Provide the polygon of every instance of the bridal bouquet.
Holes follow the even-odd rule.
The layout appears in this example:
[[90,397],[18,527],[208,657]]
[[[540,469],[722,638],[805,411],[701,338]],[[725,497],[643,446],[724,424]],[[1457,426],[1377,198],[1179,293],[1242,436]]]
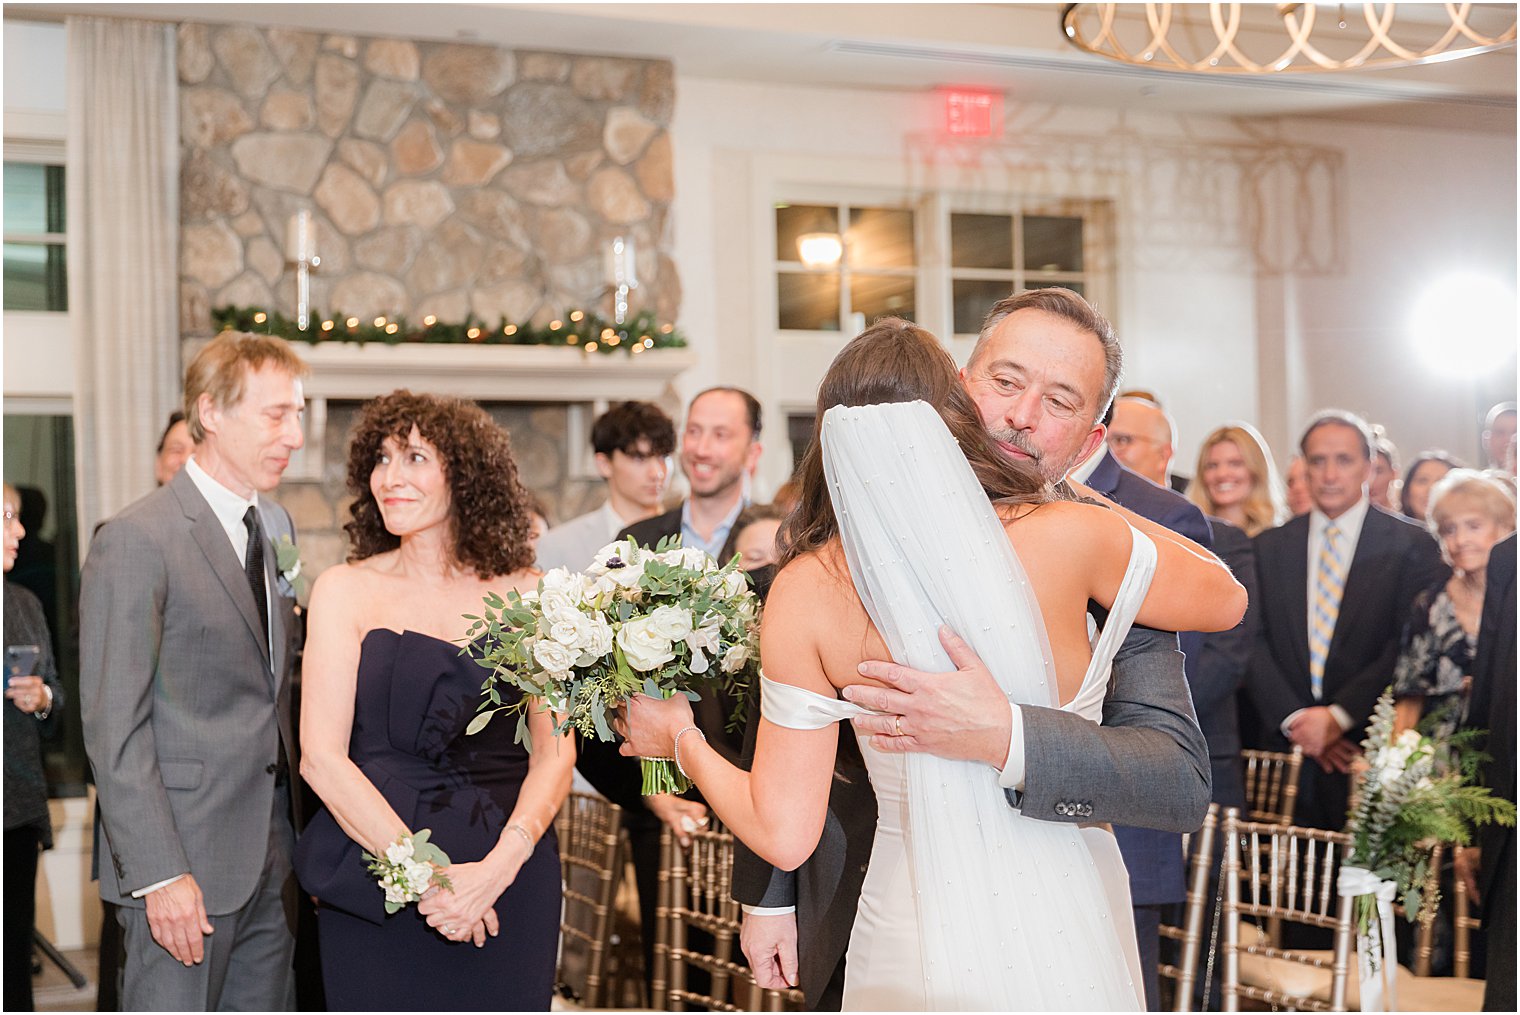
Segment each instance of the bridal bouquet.
[[[1391,688],[1378,700],[1363,745],[1366,766],[1358,775],[1348,827],[1353,842],[1340,873],[1340,894],[1354,896],[1364,1003],[1367,1011],[1369,974],[1381,972],[1391,992],[1393,951],[1392,902],[1401,898],[1408,921],[1416,922],[1423,907],[1438,905],[1438,895],[1424,896],[1432,842],[1469,844],[1473,827],[1493,822],[1512,826],[1516,818],[1513,803],[1493,797],[1487,788],[1476,785],[1477,768],[1486,757],[1474,747],[1476,739],[1485,735],[1482,730],[1464,729],[1438,744],[1423,731],[1436,717],[1429,717],[1417,728],[1393,734],[1395,708]],[[1373,984],[1372,997],[1380,993]]]
[[[696,701],[699,688],[729,687],[739,699],[758,665],[758,601],[736,559],[721,567],[705,551],[681,547],[679,538],[664,539],[651,551],[631,539],[604,546],[583,573],[557,568],[542,576],[535,593],[486,596],[483,616],[471,616],[470,638],[482,637],[477,662],[490,671],[482,687],[483,700],[467,731],[478,732],[500,711],[518,712],[517,740],[527,741],[528,698],[541,699],[556,717],[555,734],[569,729],[610,742],[615,738],[607,714],[636,692],[666,699],[679,692]],[[691,785],[668,758],[641,759],[644,794],[684,792]],[[517,687],[526,696],[511,704],[504,703],[498,684]]]

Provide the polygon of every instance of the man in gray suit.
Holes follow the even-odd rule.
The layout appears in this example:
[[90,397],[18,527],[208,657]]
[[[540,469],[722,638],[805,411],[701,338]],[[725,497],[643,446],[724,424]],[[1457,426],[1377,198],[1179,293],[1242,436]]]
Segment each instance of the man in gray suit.
[[96,776],[104,837],[111,861],[99,871],[102,898],[119,906],[126,951],[122,1000],[125,1010],[287,1010],[293,1005],[291,962],[294,940],[286,903],[294,903],[290,772],[296,771],[288,674],[295,596],[279,565],[279,547],[295,542],[289,514],[263,496],[277,486],[293,452],[302,446],[303,364],[282,339],[224,332],[199,352],[186,371],[184,406],[196,452],[176,477],[99,527],[83,570],[81,601],[81,696],[86,747]]
[[[846,687],[845,698],[885,714],[853,720],[879,751],[926,751],[945,757],[984,762],[997,771],[1012,806],[1041,819],[1071,823],[1101,822],[1187,833],[1200,826],[1210,798],[1210,757],[1192,707],[1175,635],[1135,627],[1116,660],[1100,726],[1064,710],[1009,703],[985,666],[960,639],[948,633],[941,638],[957,671],[929,675],[886,662],[864,662],[861,673],[890,687]],[[1105,431],[1101,421],[1117,387],[1122,357],[1111,325],[1079,296],[1064,288],[1019,292],[992,307],[962,378],[990,435],[1008,457],[1029,461],[1054,484],[1101,445]],[[763,987],[798,983],[798,954],[810,957],[802,981],[805,993],[843,983],[836,970],[819,968],[814,946],[848,940],[875,821],[852,802],[842,809],[838,772],[829,824],[819,850],[797,873],[774,872],[758,899],[751,893],[740,942]],[[809,998],[810,1006],[827,1003],[838,998]]]

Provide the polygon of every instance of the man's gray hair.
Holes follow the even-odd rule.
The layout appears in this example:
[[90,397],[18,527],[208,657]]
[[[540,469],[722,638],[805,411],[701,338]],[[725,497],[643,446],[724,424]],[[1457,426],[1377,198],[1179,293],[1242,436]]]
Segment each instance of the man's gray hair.
[[1315,414],[1306,425],[1299,442],[1299,451],[1307,457],[1306,444],[1311,434],[1322,427],[1330,425],[1337,425],[1349,428],[1356,432],[1364,458],[1370,462],[1373,456],[1374,438],[1371,426],[1361,417],[1349,411],[1337,409],[1328,409]]
[[1020,310],[1037,309],[1064,318],[1097,338],[1104,352],[1104,385],[1092,419],[1095,423],[1106,415],[1119,385],[1122,369],[1122,351],[1111,323],[1080,295],[1069,289],[1057,286],[1017,292],[997,302],[986,316],[968,363],[973,365],[982,353],[991,333],[1010,315]]

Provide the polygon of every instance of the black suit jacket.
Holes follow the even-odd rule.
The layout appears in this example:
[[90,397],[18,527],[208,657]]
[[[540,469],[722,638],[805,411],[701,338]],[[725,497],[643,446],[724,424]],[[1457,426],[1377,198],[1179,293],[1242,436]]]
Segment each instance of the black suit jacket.
[[[1172,490],[1159,485],[1123,467],[1107,448],[1086,482],[1089,487],[1135,513],[1210,548],[1212,540],[1209,523],[1199,508]],[[1130,876],[1132,900],[1137,906],[1181,902],[1185,899],[1184,866],[1180,834],[1171,832],[1119,825],[1114,830]],[[1184,655],[1184,669],[1190,688],[1196,687],[1203,638],[1196,632],[1183,632],[1178,639]],[[1200,725],[1205,721],[1202,711],[1198,710]]]
[[[1482,770],[1483,782],[1499,797],[1516,802],[1516,692],[1517,674],[1516,629],[1516,538],[1513,534],[1492,548],[1475,661],[1469,711],[1470,723],[1490,730],[1485,749],[1490,758]],[[1480,880],[1484,920],[1503,919],[1513,920],[1516,828],[1491,824],[1480,830],[1480,841],[1483,851]],[[1508,896],[1498,890],[1501,879],[1507,882]]]
[[1222,519],[1209,518],[1214,540],[1213,548],[1248,593],[1248,608],[1240,624],[1229,631],[1204,634],[1196,667],[1189,675],[1194,704],[1209,750],[1213,772],[1213,801],[1225,807],[1245,808],[1243,775],[1240,754],[1242,748],[1238,696],[1250,665],[1255,639],[1259,594],[1254,545],[1242,530]]
[[[1358,742],[1376,700],[1391,681],[1403,628],[1416,593],[1439,583],[1447,572],[1433,539],[1424,528],[1372,505],[1367,513],[1347,577],[1324,671],[1322,700],[1315,702],[1310,689],[1307,619],[1309,568],[1308,556],[1310,516],[1306,514],[1256,536],[1255,543],[1260,590],[1259,626],[1247,685],[1261,722],[1260,741],[1276,751],[1292,749],[1279,728],[1288,715],[1304,707],[1338,704],[1354,721],[1346,736]],[[1338,830],[1344,823],[1347,781],[1344,775],[1327,776],[1314,761],[1304,764],[1299,823]]]

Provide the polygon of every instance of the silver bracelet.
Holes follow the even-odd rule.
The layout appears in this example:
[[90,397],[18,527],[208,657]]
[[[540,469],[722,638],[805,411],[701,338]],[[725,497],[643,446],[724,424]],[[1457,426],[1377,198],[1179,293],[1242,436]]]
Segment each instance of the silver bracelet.
[[507,824],[505,831],[513,831],[519,834],[523,839],[527,845],[530,857],[534,851],[536,846],[533,838],[526,828],[520,824],[516,823]]
[[707,739],[704,733],[697,727],[693,725],[688,725],[676,733],[673,743],[673,753],[676,766],[681,775],[687,779],[691,778],[681,763],[679,751],[679,741],[686,732],[697,732],[705,744]]

